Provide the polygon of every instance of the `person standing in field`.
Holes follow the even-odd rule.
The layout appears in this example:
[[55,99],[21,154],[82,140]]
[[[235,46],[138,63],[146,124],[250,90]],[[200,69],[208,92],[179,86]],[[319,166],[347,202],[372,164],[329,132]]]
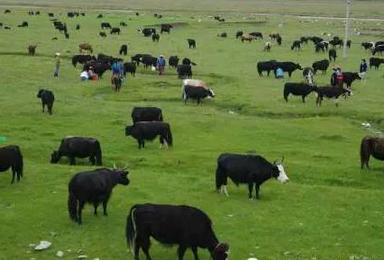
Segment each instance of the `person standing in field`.
[[60,53],[57,52],[55,55],[55,66],[54,77],[58,77],[59,76],[60,62],[61,62],[60,57]]
[[367,71],[368,67],[365,59],[362,59],[361,63],[360,64],[360,68],[359,70],[360,74],[359,76],[365,81]]
[[159,71],[159,75],[162,75],[164,73],[164,69],[166,64],[166,62],[163,55],[160,55],[158,59],[157,60],[156,66],[158,71]]
[[342,87],[343,87],[343,81],[344,77],[342,71],[340,67],[338,67],[336,71],[336,78],[337,86]]

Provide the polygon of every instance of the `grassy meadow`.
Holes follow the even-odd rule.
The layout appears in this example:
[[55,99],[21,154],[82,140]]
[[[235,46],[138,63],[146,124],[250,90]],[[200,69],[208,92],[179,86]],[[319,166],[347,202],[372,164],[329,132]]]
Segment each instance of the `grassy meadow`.
[[[271,15],[257,16],[244,11],[225,14],[226,23],[219,23],[211,17],[216,12],[188,12],[184,10],[160,12],[164,16],[161,20],[152,16],[156,11],[140,11],[140,17],[133,12],[103,11],[104,19],[95,19],[101,11],[88,10],[85,17],[67,18],[66,13],[71,7],[68,2],[66,7],[39,8],[41,16],[27,16],[27,8],[12,8],[12,14],[3,14],[4,7],[0,8],[0,22],[11,26],[12,30],[0,29],[0,135],[8,138],[2,145],[18,144],[24,156],[24,177],[20,183],[10,185],[10,171],[0,173],[0,259],[55,259],[58,249],[64,252],[64,259],[74,259],[82,253],[90,259],[133,259],[125,241],[125,224],[129,209],[133,204],[146,202],[193,205],[204,210],[213,221],[215,231],[220,240],[228,242],[231,248],[230,259],[241,260],[253,257],[264,259],[384,259],[384,208],[383,204],[384,164],[372,159],[370,170],[360,170],[359,147],[362,137],[384,129],[383,112],[383,69],[368,71],[367,81],[355,81],[352,87],[354,95],[339,102],[339,107],[327,99],[321,107],[316,107],[314,94],[310,95],[304,105],[299,97],[290,97],[288,104],[281,95],[285,81],[303,81],[301,71],[295,71],[291,79],[277,80],[272,77],[258,77],[256,69],[257,61],[273,59],[298,62],[304,67],[328,56],[315,52],[311,42],[299,52],[290,51],[292,41],[306,35],[320,35],[325,32],[343,36],[344,26],[342,21],[298,18]],[[58,148],[61,138],[70,135],[95,137],[101,142],[104,166],[128,164],[131,183],[127,186],[116,186],[109,204],[109,216],[93,217],[93,207],[87,205],[83,212],[83,226],[70,222],[67,211],[67,184],[74,173],[92,169],[87,160],[77,160],[78,165],[72,166],[63,158],[59,164],[49,164],[51,151]],[[95,52],[117,56],[120,44],[128,44],[128,56],[121,57],[128,61],[135,53],[187,57],[198,64],[193,67],[194,78],[205,80],[215,91],[216,97],[198,106],[191,102],[186,105],[181,101],[181,82],[174,69],[166,68],[165,75],[161,76],[140,66],[135,77],[128,76],[120,93],[111,91],[109,70],[100,81],[80,82],[80,69],[72,66],[70,57],[78,52],[78,43],[91,43]],[[213,185],[217,156],[224,152],[255,152],[273,161],[285,155],[285,169],[291,181],[285,186],[272,179],[262,185],[260,201],[247,200],[247,186],[236,187],[232,182],[228,187],[230,198],[217,194]],[[160,150],[158,140],[146,144],[146,148],[139,151],[133,138],[124,136],[124,127],[131,123],[130,112],[137,105],[161,107],[166,121],[170,123],[174,138],[174,147],[168,150]],[[346,59],[341,58],[341,49],[337,49],[339,57],[335,65],[341,66],[344,71],[357,71],[361,58],[369,59],[370,55],[359,46],[362,41],[383,40],[382,21],[353,21],[352,26],[352,46]],[[270,53],[262,51],[266,39],[250,43],[242,43],[234,37],[237,30],[262,32],[265,36],[276,31],[284,37],[282,46],[273,45]],[[172,22],[176,26],[170,34],[162,34],[158,44],[138,33],[136,28]],[[39,88],[54,90],[56,99],[52,116],[41,113],[40,100],[35,97]],[[176,248],[162,247],[154,240],[150,251],[154,259],[176,259]],[[120,36],[110,34],[104,39],[98,36],[102,20],[118,26],[121,21],[127,22]],[[47,14],[51,10],[60,20],[67,23],[70,36],[69,40],[54,29]],[[49,240],[54,244],[46,251],[36,252],[28,245],[41,240]],[[55,52],[63,53],[59,79],[53,78]],[[314,78],[318,84],[328,84],[331,67],[325,75],[319,74]],[[28,44],[38,44],[36,57],[26,55]],[[186,38],[196,38],[197,49],[187,49]],[[210,259],[207,250],[199,250],[200,259]],[[22,21],[28,21],[30,28],[17,28]],[[371,122],[372,129],[362,128],[361,122]],[[220,32],[228,32],[228,38],[216,37]],[[231,9],[227,1],[223,1],[222,9]],[[371,10],[362,9],[362,13],[369,18]],[[305,13],[318,13],[306,6]],[[188,251],[185,259],[192,259],[192,253]],[[81,29],[76,32],[75,25],[80,23]],[[372,14],[377,11],[370,3]]]

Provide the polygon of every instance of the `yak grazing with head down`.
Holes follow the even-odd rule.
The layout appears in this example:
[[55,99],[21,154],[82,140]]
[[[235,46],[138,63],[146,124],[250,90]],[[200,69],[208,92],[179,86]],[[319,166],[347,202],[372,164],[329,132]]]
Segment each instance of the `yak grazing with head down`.
[[68,188],[69,193],[68,202],[68,209],[70,217],[72,220],[80,224],[82,223],[82,217],[81,213],[85,203],[91,203],[94,207],[94,215],[97,215],[97,207],[101,202],[103,205],[103,212],[106,217],[107,215],[107,204],[112,192],[112,190],[117,184],[128,185],[130,180],[127,178],[128,172],[125,170],[101,168],[95,170],[77,173],[77,174],[73,176],[69,183]]
[[159,121],[143,121],[139,122],[136,122],[134,125],[125,127],[125,136],[131,136],[136,139],[138,143],[139,149],[144,148],[145,140],[150,140],[150,141],[154,140],[158,136],[160,136],[160,141],[161,145],[172,146],[173,144],[172,134],[171,132],[170,125],[167,123]]
[[361,167],[363,170],[364,166],[365,165],[369,169],[369,165],[368,165],[371,154],[376,159],[384,161],[384,138],[383,138],[367,136],[362,139],[360,149]]
[[198,247],[208,249],[213,260],[226,260],[228,255],[229,246],[225,243],[220,243],[217,238],[212,228],[212,223],[208,216],[201,210],[193,207],[182,205],[178,206],[170,205],[148,204],[136,204],[131,209],[127,218],[126,233],[127,242],[130,246],[135,260],[139,260],[139,252],[141,248],[146,256],[146,260],[151,259],[149,252],[150,242],[150,237],[152,237],[161,243],[169,245],[177,244],[178,248],[177,252],[179,260],[182,260],[187,249],[191,248],[195,260],[199,260],[198,253]]
[[82,158],[89,157],[90,162],[94,165],[102,165],[102,155],[101,148],[100,144],[98,140],[94,138],[82,137],[67,137],[62,139],[59,149],[51,154],[51,163],[57,163],[62,156],[67,156],[70,160],[71,165],[76,165],[75,157]]
[[19,146],[15,145],[9,145],[0,148],[0,172],[7,171],[10,167],[12,170],[12,179],[11,183],[14,183],[15,177],[16,176],[17,176],[17,180],[18,182],[22,176],[23,178],[23,157],[20,150]]
[[216,181],[216,190],[222,192],[228,197],[228,193],[226,188],[228,176],[236,185],[241,184],[248,184],[249,192],[249,198],[252,199],[253,186],[255,186],[255,198],[259,200],[259,193],[260,187],[264,182],[273,177],[283,184],[289,180],[285,172],[282,162],[278,162],[270,163],[264,158],[258,155],[248,155],[223,153],[217,158]]

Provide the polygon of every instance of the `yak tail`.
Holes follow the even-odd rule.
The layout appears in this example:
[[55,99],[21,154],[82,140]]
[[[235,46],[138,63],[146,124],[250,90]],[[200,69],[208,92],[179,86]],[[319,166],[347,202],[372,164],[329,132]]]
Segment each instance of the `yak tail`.
[[361,168],[363,168],[365,163],[367,166],[369,158],[370,154],[370,139],[366,137],[361,141],[360,152]]
[[174,145],[173,144],[173,139],[170,127],[168,127],[166,135],[167,135],[166,138],[167,144],[170,146]]
[[221,167],[220,162],[218,162],[216,170],[216,176],[215,181],[216,185],[216,189],[218,192],[220,188],[223,184],[223,172]]
[[97,140],[96,145],[96,164],[98,165],[102,165],[102,153],[100,144]]
[[163,121],[163,116],[162,112],[160,112],[159,119],[159,121]]
[[23,157],[19,148],[20,147],[16,147],[17,153],[17,157],[16,166],[15,168],[17,172],[20,177],[23,177]]
[[136,205],[134,205],[130,210],[129,214],[127,218],[126,231],[126,235],[127,243],[129,246],[133,255],[136,252],[134,251],[135,247],[135,243],[137,235],[136,227],[135,218]]
[[71,221],[72,220],[76,222],[78,220],[77,217],[77,209],[78,203],[76,198],[74,194],[70,191],[69,190],[68,203],[68,210]]

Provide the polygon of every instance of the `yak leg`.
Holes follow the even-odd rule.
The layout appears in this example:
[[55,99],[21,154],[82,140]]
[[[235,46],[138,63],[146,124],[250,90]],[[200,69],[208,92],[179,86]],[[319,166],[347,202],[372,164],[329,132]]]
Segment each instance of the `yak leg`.
[[196,246],[194,246],[191,248],[194,256],[195,260],[199,260],[198,253],[197,254],[198,250]]
[[51,116],[52,114],[52,104],[49,105],[48,103],[48,111]]
[[79,201],[78,208],[78,223],[81,224],[82,224],[82,210],[84,207],[85,202],[83,201]]
[[97,216],[97,211],[98,203],[94,202],[96,203],[93,203],[94,207],[94,215]]
[[[149,253],[150,242],[149,237],[147,237],[145,238],[140,239],[140,240],[139,244],[140,243],[142,247],[142,249],[147,259],[147,260],[151,260],[151,257]],[[137,256],[138,258],[138,253]]]
[[44,114],[45,110],[45,105],[46,104],[42,103],[42,111]]
[[107,210],[107,206],[108,200],[110,198],[106,198],[103,202],[103,212],[104,216],[108,216]]
[[12,166],[12,177],[11,184],[13,184],[15,179],[16,171],[15,167]]
[[260,198],[259,194],[260,186],[257,184],[255,184],[255,188],[256,192],[255,191],[256,195],[255,194],[257,200],[258,199]]
[[249,199],[252,199],[253,185],[253,183],[251,182],[248,183],[249,195]]
[[305,103],[305,97],[307,96],[303,95],[302,98],[302,102]]
[[183,260],[184,255],[186,251],[187,247],[183,246],[184,245],[179,245],[177,252],[178,256],[178,260]]

